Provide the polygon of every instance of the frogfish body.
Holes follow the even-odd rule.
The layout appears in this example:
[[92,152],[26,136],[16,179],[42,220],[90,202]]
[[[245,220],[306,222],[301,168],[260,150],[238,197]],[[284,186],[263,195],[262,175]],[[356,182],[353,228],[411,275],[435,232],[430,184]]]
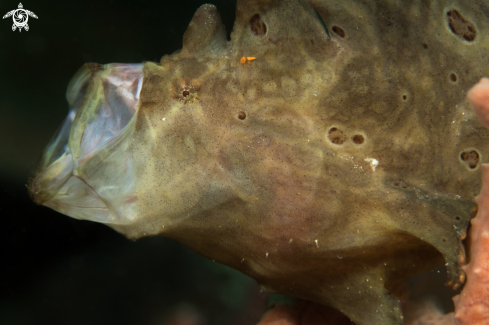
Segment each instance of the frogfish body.
[[488,75],[487,54],[489,39],[488,3],[460,1],[316,0],[238,0],[235,24],[229,42],[217,11],[211,4],[199,7],[183,38],[183,50],[163,57],[159,63],[84,65],[68,85],[67,95],[70,111],[61,129],[46,149],[28,189],[34,201],[72,217],[103,223],[132,239],[158,235],[171,237],[205,256],[235,268],[256,279],[268,291],[282,293],[328,305],[341,311],[357,324],[403,324],[399,300],[388,292],[407,278],[441,263],[446,263],[449,284],[457,288],[465,279],[461,267],[466,258],[461,241],[476,210],[474,198],[480,188],[481,164],[489,158],[488,132],[476,119],[465,92],[483,76]]

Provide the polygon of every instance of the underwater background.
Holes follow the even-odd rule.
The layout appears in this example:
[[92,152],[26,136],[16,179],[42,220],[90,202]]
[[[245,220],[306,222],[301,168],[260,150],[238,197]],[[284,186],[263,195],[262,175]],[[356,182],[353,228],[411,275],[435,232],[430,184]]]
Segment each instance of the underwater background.
[[[35,1],[22,2],[24,8],[35,13],[39,19],[28,17],[29,31],[12,31],[12,16],[0,21],[0,297],[0,325],[48,324],[157,324],[166,325],[223,324],[244,325],[256,323],[265,307],[264,294],[260,294],[255,281],[234,270],[206,259],[168,238],[147,238],[132,242],[104,225],[69,218],[45,207],[36,206],[29,198],[25,184],[33,174],[40,155],[69,111],[65,96],[68,81],[84,63],[137,63],[145,61],[158,61],[163,56],[181,48],[183,34],[195,11],[205,1]],[[235,1],[212,1],[220,12],[229,36],[235,18]],[[0,1],[0,16],[19,7],[17,1]]]

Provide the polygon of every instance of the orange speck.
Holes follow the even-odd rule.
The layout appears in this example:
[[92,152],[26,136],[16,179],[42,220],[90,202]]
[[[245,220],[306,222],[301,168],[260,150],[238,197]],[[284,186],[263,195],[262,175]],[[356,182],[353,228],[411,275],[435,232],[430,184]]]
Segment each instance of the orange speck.
[[240,63],[243,64],[245,64],[247,61],[249,65],[251,63],[250,61],[256,60],[256,57],[244,57],[244,56],[240,59]]

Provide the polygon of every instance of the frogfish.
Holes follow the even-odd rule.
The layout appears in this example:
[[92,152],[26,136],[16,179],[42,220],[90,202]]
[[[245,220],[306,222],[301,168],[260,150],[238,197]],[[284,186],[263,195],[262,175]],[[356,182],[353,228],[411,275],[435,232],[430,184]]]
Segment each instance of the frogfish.
[[488,55],[489,41],[489,1],[425,0],[395,1],[383,0],[238,0],[234,26],[229,41],[216,7],[207,3],[197,10],[184,35],[182,49],[157,61],[134,64],[85,64],[70,81],[66,95],[69,106],[68,116],[45,150],[28,187],[32,200],[71,217],[103,223],[131,239],[149,236],[169,236],[202,255],[232,267],[254,278],[266,291],[284,294],[336,308],[358,325],[403,324],[400,300],[390,291],[409,277],[445,263],[448,285],[457,288],[466,280],[462,267],[467,260],[463,242],[471,218],[478,212],[475,198],[481,187],[482,163],[489,161],[489,131],[477,120],[466,93],[483,76],[489,75]]

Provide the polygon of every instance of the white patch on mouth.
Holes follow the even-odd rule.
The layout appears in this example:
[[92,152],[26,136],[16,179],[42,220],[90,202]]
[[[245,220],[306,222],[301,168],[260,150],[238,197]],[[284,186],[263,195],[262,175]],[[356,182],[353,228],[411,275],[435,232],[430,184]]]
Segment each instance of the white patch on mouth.
[[373,171],[375,172],[377,165],[378,167],[379,161],[377,159],[373,158],[365,158],[364,161],[368,162],[372,168]]
[[139,78],[138,83],[138,84],[135,96],[136,99],[139,100],[140,92],[142,88],[143,78]]

